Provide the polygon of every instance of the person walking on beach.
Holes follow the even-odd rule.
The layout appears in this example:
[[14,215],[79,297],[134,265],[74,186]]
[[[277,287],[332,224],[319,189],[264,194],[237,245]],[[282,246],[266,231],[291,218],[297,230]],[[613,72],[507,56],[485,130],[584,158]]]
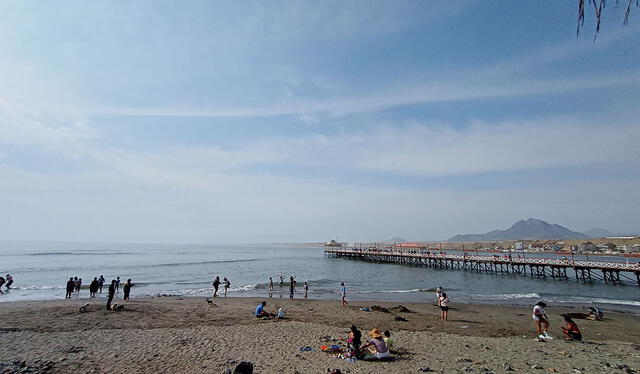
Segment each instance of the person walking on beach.
[[123,291],[124,295],[123,300],[128,302],[129,298],[131,287],[135,286],[134,285],[131,281],[131,279],[129,279],[124,283],[123,287]]
[[544,309],[547,305],[543,301],[539,301],[534,307],[532,317],[536,324],[536,328],[538,335],[538,339],[552,339],[548,334],[549,321]]
[[441,297],[440,295],[439,303],[441,311],[441,321],[447,321],[449,305],[449,298],[448,298],[446,293],[442,291]]
[[214,288],[213,298],[214,296],[214,299],[217,295],[218,289],[221,282],[220,281],[219,276],[216,276],[212,284]]
[[116,281],[116,286],[115,284],[116,290],[116,292],[119,292],[119,290],[121,283],[120,278],[121,277],[117,276]]
[[305,281],[304,286],[304,299],[307,299],[308,297],[308,290],[309,292],[308,282]]
[[108,301],[107,299],[106,309],[109,310],[111,309],[111,302],[112,302],[116,292],[116,281],[117,280],[113,279],[110,284],[108,290]]
[[294,298],[295,286],[295,276],[290,276],[290,282],[289,286],[290,294],[290,299],[292,299]]
[[343,307],[349,304],[348,303],[346,299],[346,287],[344,282],[341,282],[341,299],[342,307]]
[[227,293],[230,287],[230,281],[226,278],[228,277],[224,277],[223,279],[224,289],[224,295],[225,299],[227,297]]
[[102,289],[105,282],[105,277],[104,279],[103,275],[100,275],[99,280],[98,278],[99,293],[102,293]]
[[10,289],[11,289],[11,285],[13,284],[13,277],[9,274],[7,274],[6,277],[6,284],[5,286],[7,290]]
[[279,285],[281,288],[284,284],[284,276],[280,276],[280,280]]
[[272,277],[269,277],[269,291],[273,291],[273,281]]
[[74,277],[70,277],[69,281],[67,281],[66,286],[66,292],[65,299],[70,299],[73,292],[74,292],[75,286],[75,282],[73,278]]
[[99,287],[99,283],[96,276],[94,279],[90,284],[89,288],[90,294],[90,298],[95,298],[97,292]]

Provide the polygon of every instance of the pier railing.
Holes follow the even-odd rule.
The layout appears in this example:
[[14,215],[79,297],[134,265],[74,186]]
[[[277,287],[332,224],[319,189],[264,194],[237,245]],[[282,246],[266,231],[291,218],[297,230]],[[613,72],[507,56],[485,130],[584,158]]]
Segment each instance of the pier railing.
[[640,285],[640,263],[630,263],[587,260],[555,259],[535,257],[515,257],[508,255],[450,254],[437,252],[390,249],[361,249],[355,248],[343,249],[329,248],[325,250],[325,256],[374,262],[389,263],[427,267],[439,269],[462,270],[503,274],[515,274],[542,278],[565,279],[570,278],[567,272],[573,270],[576,280],[588,281],[593,280],[599,280],[614,284],[625,282],[633,282]]

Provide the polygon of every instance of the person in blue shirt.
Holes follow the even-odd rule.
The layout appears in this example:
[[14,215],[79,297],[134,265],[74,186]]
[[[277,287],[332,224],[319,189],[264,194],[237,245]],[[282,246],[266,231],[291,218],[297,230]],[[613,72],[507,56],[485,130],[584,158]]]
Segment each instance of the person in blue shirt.
[[271,315],[264,309],[267,304],[266,301],[262,301],[262,303],[257,306],[255,312],[255,317],[259,318],[266,317],[271,317]]

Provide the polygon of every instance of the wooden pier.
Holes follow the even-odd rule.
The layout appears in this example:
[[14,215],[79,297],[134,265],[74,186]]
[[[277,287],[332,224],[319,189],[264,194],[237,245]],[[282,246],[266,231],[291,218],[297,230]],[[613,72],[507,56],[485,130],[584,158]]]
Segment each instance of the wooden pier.
[[450,254],[420,250],[406,250],[390,249],[328,248],[324,251],[326,256],[381,263],[393,263],[397,264],[451,270],[461,270],[499,274],[511,274],[541,278],[562,279],[569,279],[574,277],[578,281],[603,281],[608,284],[634,283],[640,286],[640,263],[633,263],[556,259],[528,257],[514,258],[510,255],[481,255],[464,253],[460,254]]

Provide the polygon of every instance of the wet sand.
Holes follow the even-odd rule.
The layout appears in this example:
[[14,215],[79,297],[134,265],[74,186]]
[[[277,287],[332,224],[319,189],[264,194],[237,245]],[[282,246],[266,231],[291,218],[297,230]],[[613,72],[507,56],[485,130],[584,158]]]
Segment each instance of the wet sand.
[[[397,312],[398,302],[354,302],[344,309],[338,301],[267,299],[267,310],[275,312],[281,306],[287,313],[286,320],[263,320],[252,317],[255,306],[264,299],[248,298],[216,298],[212,306],[202,298],[155,297],[134,299],[120,312],[106,311],[102,300],[79,299],[52,301],[13,302],[0,304],[0,370],[20,370],[31,367],[32,372],[154,373],[159,372],[186,373],[220,373],[241,361],[253,361],[256,373],[324,373],[329,368],[351,373],[414,373],[426,369],[447,373],[470,372],[508,372],[510,368],[518,372],[543,373],[620,373],[640,371],[640,317],[631,314],[607,312],[603,321],[576,320],[584,335],[585,342],[564,342],[558,327],[564,323],[560,313],[585,313],[585,308],[546,307],[551,323],[550,333],[557,339],[538,343],[530,308],[460,304],[452,304],[448,322],[439,321],[439,309],[431,303],[402,303],[411,313]],[[331,344],[344,345],[349,326],[356,325],[365,333],[374,327],[391,331],[397,349],[401,351],[395,362],[349,362],[318,350],[320,345]],[[374,304],[389,309],[389,313],[358,310]],[[78,313],[78,306],[90,302],[87,313]],[[314,351],[299,351],[306,346],[314,347]],[[407,321],[397,321],[394,317],[404,317]]]

